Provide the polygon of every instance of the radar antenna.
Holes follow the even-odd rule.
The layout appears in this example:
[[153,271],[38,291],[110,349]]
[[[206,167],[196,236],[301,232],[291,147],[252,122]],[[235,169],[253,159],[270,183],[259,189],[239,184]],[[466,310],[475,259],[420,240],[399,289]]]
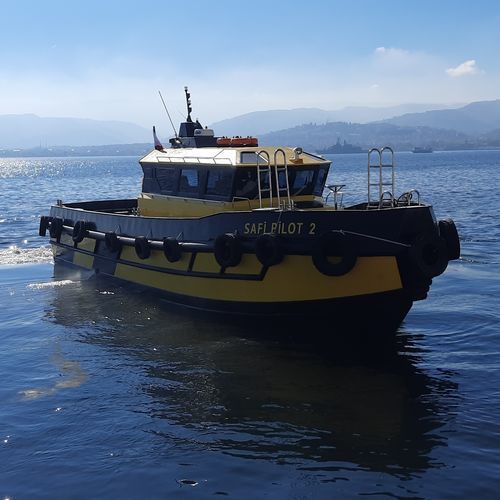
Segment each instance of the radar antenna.
[[187,112],[188,112],[186,121],[188,122],[192,122],[191,114],[192,110],[190,96],[191,98],[191,95],[188,90],[188,88],[186,85],[184,88],[185,92],[187,108]]

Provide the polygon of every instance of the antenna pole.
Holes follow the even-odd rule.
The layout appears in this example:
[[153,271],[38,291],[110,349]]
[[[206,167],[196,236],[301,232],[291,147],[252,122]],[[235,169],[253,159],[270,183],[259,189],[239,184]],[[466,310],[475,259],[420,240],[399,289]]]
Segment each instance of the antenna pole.
[[188,88],[186,85],[184,88],[186,97],[186,101],[187,109],[188,113],[186,121],[188,122],[192,122],[191,114],[192,110],[190,96],[191,98],[191,95],[188,90]]
[[175,137],[176,138],[178,138],[178,135],[172,120],[167,107],[160,91],[159,89],[158,92],[159,94],[165,110],[166,112],[173,129]]

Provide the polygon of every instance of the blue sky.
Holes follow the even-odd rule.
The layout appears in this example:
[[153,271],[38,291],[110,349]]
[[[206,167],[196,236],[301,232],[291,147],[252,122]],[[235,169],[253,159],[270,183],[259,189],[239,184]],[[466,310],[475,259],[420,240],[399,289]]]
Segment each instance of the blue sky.
[[71,116],[132,121],[147,126],[165,119],[157,91],[161,90],[176,121],[184,111],[182,88],[189,85],[193,95],[194,114],[205,123],[255,110],[312,107],[335,109],[350,105],[381,106],[413,102],[450,104],[500,98],[500,1],[477,0],[473,2],[442,0],[324,0],[282,1],[194,0],[190,2],[110,0],[54,1],[0,0],[0,114],[32,112],[44,116]]

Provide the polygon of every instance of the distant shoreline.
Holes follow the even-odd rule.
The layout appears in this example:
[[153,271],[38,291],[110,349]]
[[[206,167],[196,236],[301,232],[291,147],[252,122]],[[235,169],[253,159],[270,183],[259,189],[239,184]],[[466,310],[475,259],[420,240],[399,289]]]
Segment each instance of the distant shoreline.
[[[27,158],[45,158],[84,157],[140,157],[144,156],[152,150],[153,146],[149,144],[135,144],[133,145],[91,146],[70,148],[58,148],[43,150],[37,148],[24,150],[6,149],[0,149],[0,158],[4,159]],[[500,147],[491,147],[487,148],[460,148],[433,150],[431,154],[445,152],[480,151],[500,151]],[[342,152],[312,151],[318,154],[331,156],[338,155],[361,154],[366,155],[368,151],[354,152]],[[395,153],[412,153],[412,150],[405,149],[401,150],[395,149]]]
[[150,152],[154,146],[150,143],[137,143],[133,144],[120,144],[97,146],[65,146],[49,148],[30,148],[26,149],[16,148],[0,148],[0,158],[19,158],[68,157],[89,157],[94,156],[98,157],[109,156],[143,156]]

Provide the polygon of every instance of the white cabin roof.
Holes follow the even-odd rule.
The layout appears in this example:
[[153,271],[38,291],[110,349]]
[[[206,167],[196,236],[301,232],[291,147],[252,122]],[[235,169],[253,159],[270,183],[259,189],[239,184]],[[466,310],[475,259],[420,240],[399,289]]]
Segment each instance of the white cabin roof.
[[[149,153],[140,160],[141,164],[145,163],[164,164],[173,164],[177,166],[184,163],[194,165],[192,164],[225,166],[252,165],[256,162],[242,161],[241,152],[256,153],[266,151],[269,155],[272,163],[277,148],[273,147],[245,147],[237,148],[233,147],[223,148],[216,148],[204,147],[202,148],[170,148],[162,151],[154,150]],[[287,147],[281,148],[285,153],[289,166],[298,165],[324,164],[331,162],[324,158],[304,152],[300,154],[301,162],[294,162],[295,154],[294,149]],[[280,165],[283,161],[283,153],[278,153],[276,159]],[[265,163],[264,157],[261,164]]]

